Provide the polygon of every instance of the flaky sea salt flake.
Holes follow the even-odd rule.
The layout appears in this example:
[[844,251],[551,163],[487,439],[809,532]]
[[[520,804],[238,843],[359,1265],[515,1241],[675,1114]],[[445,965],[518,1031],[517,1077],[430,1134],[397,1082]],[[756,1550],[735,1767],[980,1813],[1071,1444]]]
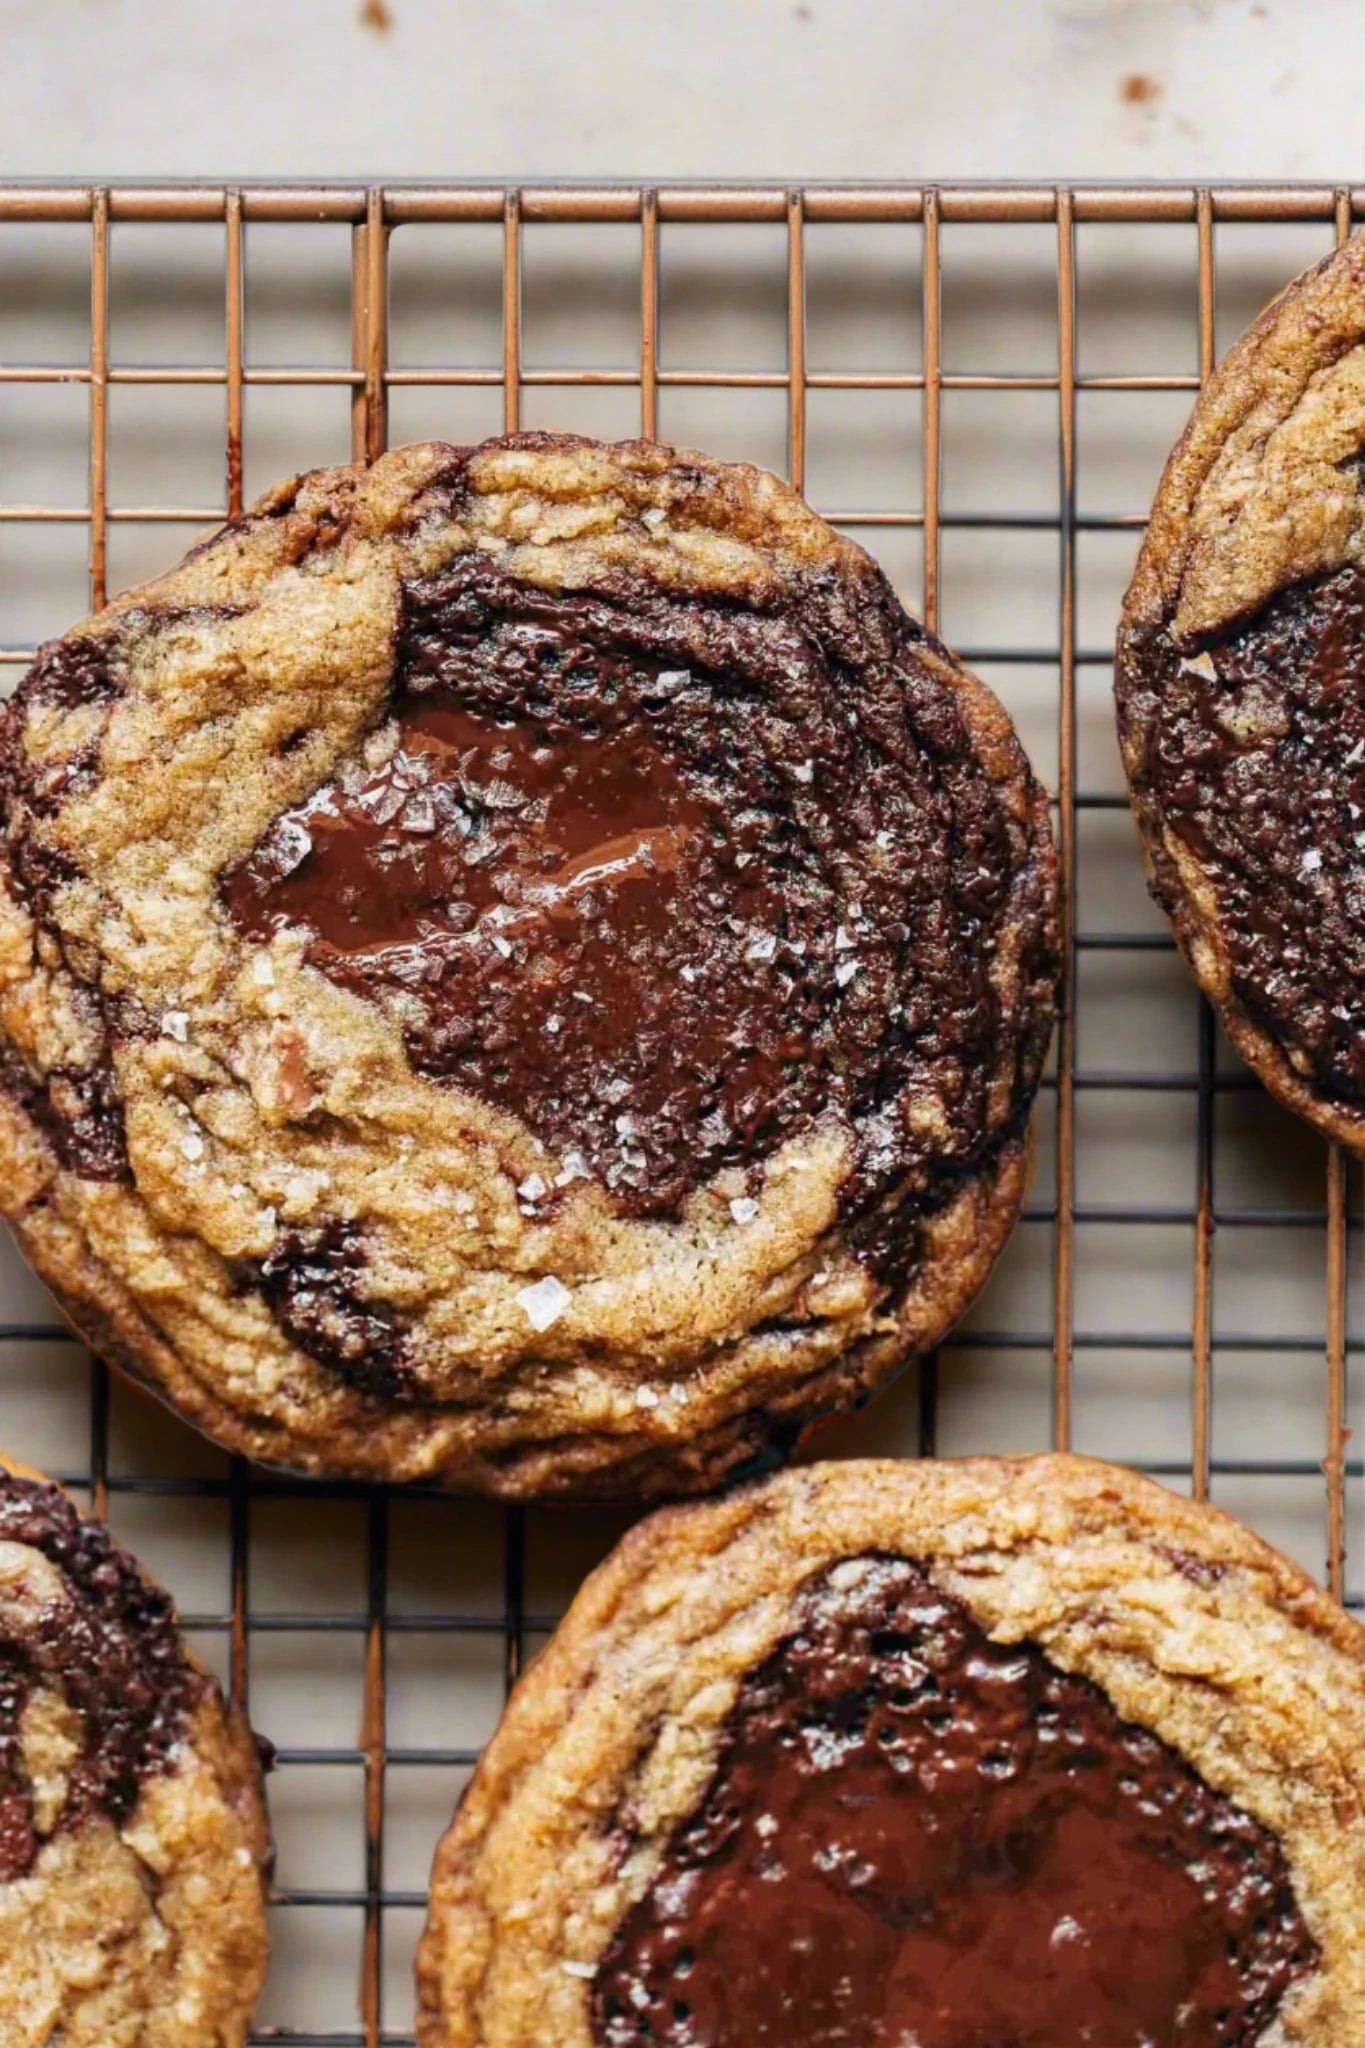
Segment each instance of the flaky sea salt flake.
[[744,1196],[732,1199],[729,1203],[730,1214],[735,1222],[742,1225],[753,1222],[759,1214],[759,1204],[753,1197]]
[[162,1034],[182,1044],[186,1043],[188,1038],[188,1014],[183,1011],[168,1011],[162,1015],[160,1027]]
[[573,1300],[570,1291],[553,1275],[546,1275],[540,1280],[518,1291],[515,1298],[533,1329],[539,1333],[547,1330],[564,1315]]

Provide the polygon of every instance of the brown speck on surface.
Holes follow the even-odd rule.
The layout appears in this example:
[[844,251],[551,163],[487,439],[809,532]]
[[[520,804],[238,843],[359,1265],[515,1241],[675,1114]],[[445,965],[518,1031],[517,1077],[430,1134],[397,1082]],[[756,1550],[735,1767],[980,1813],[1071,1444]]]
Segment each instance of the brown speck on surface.
[[813,18],[813,12],[811,6],[800,4],[794,7],[793,12],[796,19],[803,22],[810,22]]
[[361,25],[381,35],[387,34],[392,30],[394,23],[392,13],[385,0],[364,0],[358,15]]
[[1132,105],[1150,105],[1160,96],[1161,87],[1158,81],[1146,74],[1134,73],[1124,78],[1120,86],[1120,97],[1126,103]]

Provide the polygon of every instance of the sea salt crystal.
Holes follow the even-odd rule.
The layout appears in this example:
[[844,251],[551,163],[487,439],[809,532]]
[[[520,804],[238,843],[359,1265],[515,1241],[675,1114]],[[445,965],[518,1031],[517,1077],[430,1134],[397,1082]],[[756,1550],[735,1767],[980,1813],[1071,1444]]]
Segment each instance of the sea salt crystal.
[[1217,676],[1216,667],[1211,653],[1205,650],[1182,661],[1182,668],[1205,679],[1214,680]]
[[856,949],[856,940],[850,935],[845,927],[841,924],[836,928],[835,941],[836,951],[847,951]]
[[203,1140],[196,1133],[189,1133],[182,1139],[180,1147],[181,1153],[186,1160],[195,1161],[202,1157],[205,1149]]
[[811,758],[793,768],[793,772],[796,780],[806,786],[814,782],[814,762]]
[[188,1014],[183,1011],[167,1011],[161,1018],[161,1030],[164,1035],[182,1044],[187,1042],[188,1034]]
[[776,955],[778,944],[776,936],[767,932],[757,932],[751,939],[745,951],[746,960],[765,962],[772,960]]
[[546,1020],[546,1029],[548,1034],[553,1035],[558,1035],[562,1027],[560,1017],[553,1015]]
[[575,1181],[589,1177],[587,1165],[582,1155],[578,1150],[571,1148],[565,1152],[563,1169],[555,1176],[554,1186],[561,1187],[569,1185]]
[[749,1224],[759,1215],[759,1204],[755,1199],[745,1196],[732,1199],[729,1203],[729,1210],[734,1221],[739,1224]]
[[517,1186],[517,1194],[523,1201],[535,1202],[541,1199],[547,1192],[547,1183],[538,1172],[532,1172]]
[[855,960],[845,959],[836,963],[835,974],[836,983],[840,988],[845,987],[854,980],[858,973],[858,964]]
[[1322,865],[1322,853],[1316,849],[1310,849],[1304,853],[1301,864],[1303,872],[1309,873],[1317,871]]
[[403,830],[409,834],[424,835],[434,832],[436,827],[436,816],[432,798],[427,793],[418,793],[409,798],[404,808],[401,822]]
[[264,988],[273,986],[275,981],[273,962],[267,953],[258,953],[254,958],[252,964],[252,978],[257,985]]
[[660,1397],[656,1390],[648,1386],[643,1385],[637,1388],[635,1398],[637,1406],[644,1409],[653,1409],[659,1405]]
[[690,965],[683,965],[679,970],[680,978],[689,985],[695,982],[696,978],[696,972]]
[[572,1297],[569,1290],[553,1275],[547,1275],[539,1281],[518,1291],[515,1298],[533,1329],[539,1332],[545,1331],[561,1318],[571,1303]]
[[492,936],[492,943],[494,947],[502,957],[506,958],[510,957],[513,951],[512,945],[505,937],[495,932]]
[[628,1137],[633,1136],[635,1127],[633,1117],[628,1114],[622,1114],[615,1119],[615,1129],[619,1136]]
[[665,523],[667,515],[665,509],[656,505],[645,510],[641,516],[642,523],[651,530],[656,530]]
[[570,1960],[564,1960],[561,1964],[561,1969],[564,1974],[586,1981],[591,1981],[596,1975],[596,1966],[592,1963]]

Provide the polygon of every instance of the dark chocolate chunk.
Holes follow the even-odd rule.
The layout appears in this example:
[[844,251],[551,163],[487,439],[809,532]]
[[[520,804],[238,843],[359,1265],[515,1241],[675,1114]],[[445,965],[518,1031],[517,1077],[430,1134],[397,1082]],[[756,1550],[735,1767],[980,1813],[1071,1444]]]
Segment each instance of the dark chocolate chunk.
[[0,1473],[0,1541],[36,1549],[61,1575],[66,1598],[42,1606],[32,1629],[21,1629],[12,1616],[0,1632],[0,1882],[14,1882],[30,1869],[40,1846],[23,1755],[23,1711],[38,1688],[62,1694],[80,1718],[78,1752],[69,1768],[57,1828],[73,1828],[98,1815],[121,1827],[132,1815],[144,1780],[168,1769],[193,1709],[212,1688],[212,1681],[194,1670],[185,1657],[169,1595],[145,1582],[136,1565],[99,1523],[83,1520],[57,1487]]
[[130,1182],[131,1174],[126,1148],[121,1097],[113,1065],[106,1060],[86,1069],[58,1068],[40,1078],[27,1069],[12,1048],[0,1040],[0,1091],[17,1101],[50,1142],[63,1168],[82,1178],[95,1181]]
[[407,1339],[394,1308],[365,1292],[366,1252],[361,1232],[339,1221],[312,1232],[285,1231],[252,1275],[282,1326],[300,1349],[365,1391],[392,1398],[401,1395],[407,1374]]
[[853,1587],[818,1580],[800,1600],[792,1633],[747,1679],[723,1733],[716,1775],[696,1812],[676,1830],[649,1888],[614,1936],[591,1987],[592,2026],[603,2048],[1022,2048],[1252,2048],[1316,1957],[1279,1843],[1148,1732],[1124,1723],[1101,1690],[1056,1668],[1032,1644],[996,1645],[910,1561],[876,1558]]
[[[1365,593],[1365,569],[1354,565],[1282,592],[1259,612],[1203,646],[1178,648],[1163,629],[1127,642],[1119,665],[1120,720],[1143,744],[1133,788],[1155,808],[1162,826],[1186,844],[1210,876],[1234,992],[1254,1020],[1326,1096],[1365,1102]],[[1176,910],[1173,878],[1158,876],[1155,887],[1167,910]]]

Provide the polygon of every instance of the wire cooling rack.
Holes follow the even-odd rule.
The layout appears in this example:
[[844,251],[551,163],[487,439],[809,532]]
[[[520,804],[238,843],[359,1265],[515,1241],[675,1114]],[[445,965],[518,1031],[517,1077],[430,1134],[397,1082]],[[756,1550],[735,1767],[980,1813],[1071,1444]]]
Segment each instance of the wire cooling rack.
[[[1029,1210],[990,1287],[950,1344],[859,1418],[830,1426],[816,1448],[907,1454],[1072,1446],[1126,1461],[1236,1509],[1348,1597],[1346,1554],[1361,1552],[1362,1461],[1348,1456],[1348,1389],[1362,1346],[1348,1283],[1360,1221],[1345,1157],[1272,1105],[1223,1045],[1143,893],[1108,710],[1113,621],[1160,464],[1216,354],[1289,276],[1349,233],[1365,193],[1322,187],[30,187],[0,185],[0,673],[12,687],[39,640],[177,555],[191,536],[294,467],[377,455],[391,438],[470,438],[527,424],[663,436],[783,469],[826,515],[878,553],[907,598],[988,677],[1012,710],[1054,795],[1064,879],[1068,1000],[1037,1118],[1037,1169]],[[0,1263],[0,1441],[87,1497],[177,1594],[196,1643],[279,1749],[272,1801],[280,1850],[271,1971],[256,2040],[345,2048],[411,2043],[410,1962],[431,1850],[516,1673],[628,1516],[587,1510],[508,1511],[423,1493],[296,1482],[226,1459],[86,1357],[13,1254]]]

